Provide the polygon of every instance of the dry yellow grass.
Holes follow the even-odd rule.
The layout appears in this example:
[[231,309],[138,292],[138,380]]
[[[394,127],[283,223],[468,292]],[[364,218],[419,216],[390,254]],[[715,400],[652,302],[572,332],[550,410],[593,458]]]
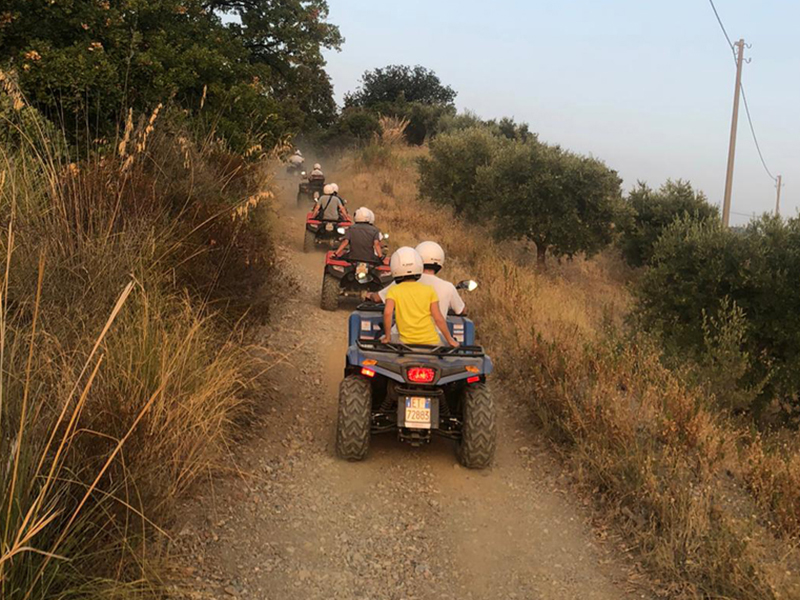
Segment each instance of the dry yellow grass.
[[343,197],[375,210],[378,227],[391,234],[392,246],[413,245],[427,238],[443,244],[449,259],[444,275],[451,280],[473,277],[481,287],[467,299],[482,340],[494,357],[502,384],[512,394],[532,404],[542,429],[562,452],[583,487],[617,524],[652,574],[655,588],[671,598],[800,598],[800,561],[793,545],[772,536],[765,523],[769,515],[760,511],[745,489],[747,482],[739,448],[741,433],[719,416],[707,411],[704,399],[660,363],[657,351],[645,338],[619,333],[632,300],[625,288],[627,274],[621,262],[610,252],[588,261],[581,259],[555,266],[546,275],[535,272],[532,258],[520,244],[495,244],[483,223],[468,224],[455,220],[450,212],[417,199],[415,159],[426,152],[426,148],[406,148],[395,152],[390,162],[365,164],[363,154],[345,157],[338,178]]
[[248,415],[252,402],[245,393],[258,366],[242,343],[241,334],[208,309],[235,294],[251,303],[261,275],[269,272],[270,248],[265,218],[268,195],[261,194],[260,170],[216,149],[205,151],[183,136],[172,137],[158,132],[156,110],[137,127],[131,114],[120,143],[108,153],[71,165],[31,108],[19,111],[27,119],[0,151],[0,385],[0,599],[157,597],[159,549],[152,536],[168,526],[175,503],[199,476],[217,468],[226,457],[236,423]]

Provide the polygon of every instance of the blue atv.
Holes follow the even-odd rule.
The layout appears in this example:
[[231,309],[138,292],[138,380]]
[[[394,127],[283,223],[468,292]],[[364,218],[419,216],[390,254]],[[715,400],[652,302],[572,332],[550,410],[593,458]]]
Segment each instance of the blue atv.
[[429,443],[434,434],[457,441],[459,461],[467,468],[486,468],[492,463],[496,444],[496,425],[495,408],[485,379],[492,371],[492,362],[481,347],[474,344],[475,329],[472,321],[464,317],[448,316],[447,322],[453,337],[460,343],[460,347],[410,346],[399,342],[381,343],[383,304],[364,303],[349,318],[349,341],[344,378],[340,386],[336,447],[339,456],[352,461],[362,460],[367,455],[371,434],[397,432],[399,439],[415,446]]

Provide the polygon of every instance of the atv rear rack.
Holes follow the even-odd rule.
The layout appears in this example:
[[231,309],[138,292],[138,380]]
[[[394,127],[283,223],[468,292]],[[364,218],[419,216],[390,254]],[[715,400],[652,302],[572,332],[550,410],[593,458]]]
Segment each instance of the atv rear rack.
[[482,346],[472,345],[468,345],[460,346],[456,348],[448,346],[438,346],[416,345],[412,346],[399,342],[394,342],[384,343],[377,340],[358,340],[357,344],[359,349],[363,351],[387,353],[397,354],[401,356],[409,354],[444,357],[451,356],[482,357],[486,355]]

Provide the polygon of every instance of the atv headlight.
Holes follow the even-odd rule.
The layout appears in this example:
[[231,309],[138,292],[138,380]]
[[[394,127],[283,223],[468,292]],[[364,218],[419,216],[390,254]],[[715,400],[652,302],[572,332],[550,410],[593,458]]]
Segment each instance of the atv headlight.
[[344,235],[346,232],[345,228],[343,227],[339,227],[338,226],[337,231],[340,235]]
[[356,274],[356,278],[358,282],[362,284],[366,282],[368,278],[368,274],[365,272],[360,272]]

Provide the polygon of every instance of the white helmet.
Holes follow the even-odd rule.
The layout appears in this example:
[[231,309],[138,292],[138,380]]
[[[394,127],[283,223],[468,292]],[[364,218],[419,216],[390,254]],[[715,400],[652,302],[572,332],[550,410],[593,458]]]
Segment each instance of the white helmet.
[[302,156],[302,154],[300,150],[298,148],[295,152],[295,155],[300,156]]
[[321,165],[319,163],[315,163],[313,167],[316,170],[321,170]]
[[373,211],[369,209],[365,209],[368,211],[369,215],[369,223],[374,225],[375,219],[375,215]]
[[332,184],[328,184],[324,186],[323,190],[323,194],[326,195],[331,195],[335,193],[336,189],[334,185]]
[[333,190],[333,193],[337,193],[339,192],[339,188],[338,184],[334,183],[331,183],[330,185]]
[[391,274],[394,279],[411,276],[418,276],[422,274],[424,269],[422,258],[416,250],[410,247],[401,247],[392,254],[390,261],[390,266]]
[[362,207],[356,210],[354,218],[356,223],[366,223],[370,222],[370,210],[364,207]]
[[445,259],[445,254],[443,249],[438,243],[431,241],[426,241],[416,245],[416,250],[421,256],[426,267],[429,265],[434,265],[440,268],[443,267]]

